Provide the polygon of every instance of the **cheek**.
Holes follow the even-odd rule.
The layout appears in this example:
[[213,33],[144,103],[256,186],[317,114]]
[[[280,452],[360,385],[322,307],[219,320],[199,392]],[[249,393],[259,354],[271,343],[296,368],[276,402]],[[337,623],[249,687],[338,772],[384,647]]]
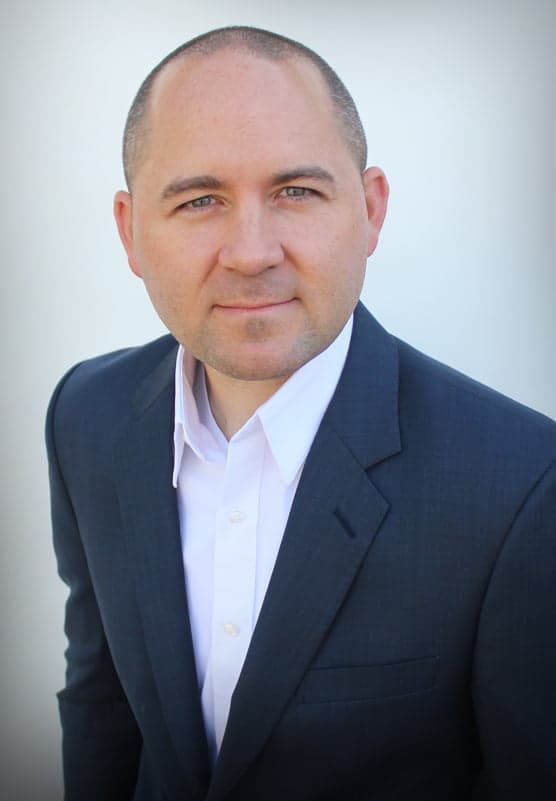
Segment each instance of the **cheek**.
[[366,251],[367,245],[366,235],[361,226],[349,224],[334,237],[329,236],[319,249],[315,262],[315,273],[313,277],[320,293],[331,302],[343,299],[350,301],[354,295],[358,297],[364,280],[367,255]]
[[181,317],[188,316],[195,310],[195,304],[190,302],[190,298],[195,298],[196,294],[195,287],[191,284],[190,275],[184,267],[171,262],[169,257],[165,258],[163,253],[157,252],[156,256],[149,254],[143,253],[140,265],[142,278],[147,292],[153,306],[166,325],[171,328],[175,320]]
[[215,261],[217,251],[216,246],[217,236],[211,236],[210,232],[196,231],[194,237],[183,225],[173,224],[157,230],[149,230],[142,240],[138,252],[144,270],[149,276],[151,281],[170,288],[181,289],[200,287],[210,272]]
[[158,294],[171,292],[172,287],[178,288],[184,281],[186,274],[184,258],[180,254],[175,242],[171,236],[164,236],[162,232],[150,232],[142,237],[136,250],[138,262],[141,268],[143,278],[150,292]]

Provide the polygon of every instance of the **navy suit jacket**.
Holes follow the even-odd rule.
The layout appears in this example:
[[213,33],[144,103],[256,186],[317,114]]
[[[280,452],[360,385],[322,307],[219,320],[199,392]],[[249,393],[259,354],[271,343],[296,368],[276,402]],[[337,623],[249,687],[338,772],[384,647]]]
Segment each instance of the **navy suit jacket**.
[[66,797],[69,801],[443,801],[477,799],[554,801],[556,794],[556,424],[428,358],[386,333],[362,306],[357,307],[348,362],[308,455],[272,577],[236,689],[220,754],[213,771],[209,765],[187,609],[175,492],[172,486],[175,341],[170,337],[83,363],[63,378],[52,399],[47,424],[55,547],[61,576],[71,588],[67,608],[67,682],[59,697],[62,724]]

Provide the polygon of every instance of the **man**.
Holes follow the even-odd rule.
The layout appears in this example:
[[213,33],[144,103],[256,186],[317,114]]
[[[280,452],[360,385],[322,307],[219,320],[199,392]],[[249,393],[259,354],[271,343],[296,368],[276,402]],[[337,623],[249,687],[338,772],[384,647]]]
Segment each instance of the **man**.
[[67,801],[224,801],[428,801],[553,799],[556,791],[556,542],[556,425],[439,364],[387,334],[358,302],[367,256],[374,251],[387,205],[387,183],[379,168],[366,168],[366,144],[354,103],[337,77],[319,57],[296,42],[256,29],[231,28],[205,34],[172,54],[146,79],[130,111],[125,133],[124,162],[129,191],[116,194],[114,215],[132,270],[143,279],[154,306],[173,336],[81,364],[62,380],[50,405],[48,427],[55,546],[61,575],[70,587],[66,625],[69,644],[66,686],[60,696]]

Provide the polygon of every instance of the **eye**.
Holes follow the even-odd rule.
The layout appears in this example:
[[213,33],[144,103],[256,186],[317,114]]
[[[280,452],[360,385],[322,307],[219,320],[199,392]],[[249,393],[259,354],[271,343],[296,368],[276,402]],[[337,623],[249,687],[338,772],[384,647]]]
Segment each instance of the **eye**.
[[281,194],[286,197],[295,199],[300,198],[304,198],[315,194],[314,190],[305,187],[297,186],[288,186],[281,190]]
[[215,201],[213,197],[209,195],[199,197],[185,203],[181,204],[180,208],[191,209],[203,209],[209,207],[214,204]]

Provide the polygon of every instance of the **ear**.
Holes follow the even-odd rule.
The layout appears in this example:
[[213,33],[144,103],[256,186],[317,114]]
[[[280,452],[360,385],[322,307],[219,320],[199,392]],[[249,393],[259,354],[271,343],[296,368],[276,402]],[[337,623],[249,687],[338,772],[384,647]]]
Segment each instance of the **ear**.
[[377,245],[379,234],[383,224],[386,213],[389,193],[389,188],[387,180],[383,172],[377,167],[369,167],[363,174],[363,184],[367,210],[368,224],[369,229],[367,255],[370,256],[374,251]]
[[114,201],[114,214],[120,238],[127,254],[128,262],[131,269],[136,276],[141,277],[141,275],[135,255],[133,232],[132,207],[132,198],[129,192],[123,191],[118,191],[115,196]]

